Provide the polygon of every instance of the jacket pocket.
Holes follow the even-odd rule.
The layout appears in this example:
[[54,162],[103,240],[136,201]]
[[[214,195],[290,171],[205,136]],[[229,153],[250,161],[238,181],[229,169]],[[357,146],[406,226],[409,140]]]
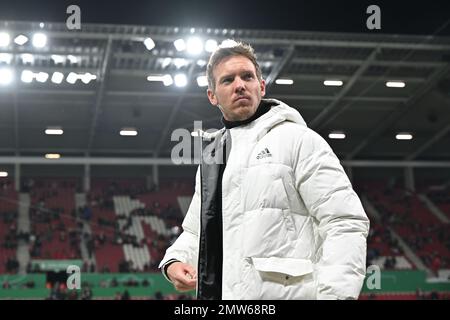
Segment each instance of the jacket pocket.
[[279,283],[285,285],[289,285],[297,283],[305,279],[306,276],[312,273],[314,269],[312,261],[307,259],[287,258],[270,257],[268,258],[259,258],[253,257],[251,259],[255,269],[258,271],[263,281],[269,281]]
[[295,244],[296,240],[293,223],[286,210],[274,208],[263,208],[252,211],[245,212],[243,216],[243,222],[241,226],[245,239],[242,244],[243,256],[247,258],[252,257],[263,257],[290,256],[294,255]]

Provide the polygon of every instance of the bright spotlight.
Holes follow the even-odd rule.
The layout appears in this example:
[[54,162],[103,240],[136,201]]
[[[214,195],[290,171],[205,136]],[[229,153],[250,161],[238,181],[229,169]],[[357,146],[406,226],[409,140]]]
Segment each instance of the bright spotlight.
[[175,86],[179,87],[183,87],[187,85],[187,78],[185,74],[176,74],[174,78]]
[[175,58],[173,61],[173,63],[177,69],[178,69],[185,66],[189,64],[189,63],[186,59],[180,58]]
[[332,132],[327,136],[331,139],[344,139],[346,138],[346,134],[343,132],[339,131],[335,131],[333,132]]
[[149,51],[153,49],[155,47],[155,43],[152,38],[149,37],[144,40],[144,44]]
[[51,55],[51,57],[55,64],[64,63],[65,59],[63,56],[59,55]]
[[228,48],[235,47],[237,44],[238,43],[234,40],[230,39],[226,39],[225,41],[224,39],[220,45],[221,48]]
[[196,80],[197,80],[197,83],[199,87],[204,87],[208,86],[208,84],[207,77],[205,76],[198,76]]
[[196,37],[191,37],[193,38],[189,38],[187,42],[187,51],[189,54],[196,55],[200,54],[203,50],[203,43],[201,39]]
[[59,154],[54,154],[48,153],[50,154],[45,154],[45,158],[48,159],[58,159],[62,156]]
[[10,43],[10,35],[8,33],[4,32],[0,32],[0,47],[5,47],[9,45]]
[[66,79],[67,82],[71,84],[73,84],[77,81],[78,77],[79,76],[75,73],[74,72],[70,72]]
[[137,136],[138,133],[136,129],[132,128],[124,128],[120,131],[120,135],[123,136]]
[[90,73],[86,73],[80,76],[82,82],[86,84],[90,84],[88,83],[92,80],[95,80],[96,78],[96,76]]
[[275,83],[279,85],[291,85],[295,82],[291,79],[283,79],[279,78],[281,79],[276,79]]
[[49,78],[49,74],[45,72],[39,72],[36,76],[36,81],[41,83],[45,83],[48,79]]
[[47,41],[47,37],[45,34],[41,33],[37,33],[33,35],[32,42],[33,46],[37,48],[42,48],[46,45]]
[[164,86],[169,86],[173,84],[173,80],[171,76],[172,75],[167,74],[165,75],[164,75],[162,79]]
[[34,56],[31,54],[26,53],[21,55],[22,61],[25,64],[30,63],[28,64],[33,64],[34,62]]
[[28,70],[23,70],[21,74],[21,81],[25,83],[31,83],[34,77],[34,73],[32,71]]
[[7,64],[10,64],[12,60],[12,54],[6,53],[0,53],[0,62],[3,62]]
[[13,80],[13,73],[11,69],[7,68],[0,68],[0,85],[6,85],[10,84]]
[[46,135],[62,135],[64,131],[60,128],[50,128],[50,127],[46,129],[45,132]]
[[387,81],[386,83],[386,87],[397,88],[401,88],[405,87],[406,83],[402,81],[398,81],[394,80],[395,81]]
[[17,36],[14,40],[15,43],[19,45],[24,45],[27,41],[28,43],[28,37],[27,37],[23,35],[18,35],[20,36]]
[[174,45],[177,51],[184,51],[186,48],[186,44],[184,40],[185,39],[178,39],[174,41]]
[[343,85],[343,81],[339,80],[326,80],[322,83],[326,86],[341,86]]
[[72,55],[68,55],[67,58],[70,62],[72,64],[74,64],[78,62],[78,58],[76,56]]
[[399,140],[411,140],[413,139],[413,135],[411,133],[407,132],[402,132],[397,134],[396,135],[396,139]]
[[64,77],[63,73],[59,72],[54,72],[52,76],[51,81],[56,84],[58,84],[62,83]]
[[210,52],[214,52],[216,49],[218,45],[216,40],[212,39],[208,39],[205,44],[205,51]]

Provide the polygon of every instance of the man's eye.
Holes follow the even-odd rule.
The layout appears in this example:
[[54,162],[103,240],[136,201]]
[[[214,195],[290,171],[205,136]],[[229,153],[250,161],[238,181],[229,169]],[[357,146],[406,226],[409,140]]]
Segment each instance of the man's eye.
[[225,78],[225,80],[224,78],[222,82],[225,83],[229,83],[233,80],[230,78]]
[[244,74],[244,79],[248,80],[253,79],[253,75],[251,74],[246,74],[245,76]]

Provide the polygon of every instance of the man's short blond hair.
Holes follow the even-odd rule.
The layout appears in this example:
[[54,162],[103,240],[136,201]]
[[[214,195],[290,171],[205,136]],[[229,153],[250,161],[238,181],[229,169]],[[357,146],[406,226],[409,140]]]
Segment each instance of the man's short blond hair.
[[222,61],[226,58],[233,56],[243,56],[247,58],[252,62],[255,67],[257,77],[260,82],[262,80],[262,76],[261,69],[259,65],[253,48],[248,44],[241,42],[237,42],[233,40],[225,40],[211,55],[209,61],[207,65],[206,74],[208,82],[208,86],[210,90],[215,91],[215,81],[213,72],[215,67]]

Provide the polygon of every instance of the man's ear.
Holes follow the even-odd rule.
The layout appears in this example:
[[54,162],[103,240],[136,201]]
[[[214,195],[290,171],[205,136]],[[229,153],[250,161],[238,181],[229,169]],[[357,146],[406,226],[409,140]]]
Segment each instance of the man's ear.
[[215,106],[217,106],[218,102],[218,101],[215,94],[214,94],[212,90],[208,88],[207,93],[208,98],[211,104]]
[[266,84],[264,79],[261,79],[260,85],[261,93],[261,97],[264,97],[266,92],[265,87],[266,89]]

